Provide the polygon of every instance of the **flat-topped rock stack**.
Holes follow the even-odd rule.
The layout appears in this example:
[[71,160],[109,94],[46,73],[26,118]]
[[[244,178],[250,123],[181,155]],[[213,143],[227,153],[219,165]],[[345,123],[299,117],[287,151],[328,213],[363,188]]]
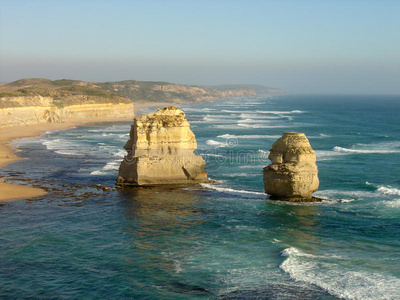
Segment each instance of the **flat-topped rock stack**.
[[312,196],[312,193],[316,192],[319,186],[318,172],[315,153],[304,133],[289,132],[285,132],[282,137],[277,140],[272,146],[269,157],[272,163],[263,169],[264,188],[266,193],[270,195],[272,199],[291,201],[295,202],[299,201],[319,201],[320,199]]
[[136,117],[130,131],[130,138],[124,147],[129,154],[125,157],[120,166],[117,182],[120,185],[134,185],[138,186],[149,185],[176,184],[183,184],[204,182],[208,181],[207,174],[204,170],[205,166],[205,162],[202,157],[193,153],[197,148],[197,144],[194,133],[190,129],[190,125],[186,119],[183,111],[175,107],[169,106],[170,107],[160,108],[154,113]]

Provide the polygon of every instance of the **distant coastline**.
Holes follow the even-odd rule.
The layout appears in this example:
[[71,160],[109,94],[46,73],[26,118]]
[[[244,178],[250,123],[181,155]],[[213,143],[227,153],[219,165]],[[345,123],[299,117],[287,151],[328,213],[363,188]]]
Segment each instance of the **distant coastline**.
[[10,98],[17,97],[30,97],[37,96],[53,98],[55,106],[61,106],[81,104],[82,102],[89,103],[101,103],[110,102],[115,103],[140,102],[158,102],[193,103],[211,100],[220,100],[231,97],[278,95],[287,94],[283,89],[269,87],[262,85],[238,84],[207,86],[188,85],[157,81],[145,81],[129,80],[110,82],[88,82],[70,79],[52,80],[41,78],[25,78],[8,83],[0,84],[0,108],[15,106],[22,106],[12,102]]
[[165,82],[153,82],[129,80],[116,82],[86,82],[78,80],[63,79],[54,81],[41,78],[27,78],[4,84],[0,84],[0,128],[18,125],[30,125],[40,123],[59,123],[68,118],[117,117],[129,117],[133,112],[133,105],[141,103],[161,103],[175,104],[196,103],[214,100],[220,100],[233,97],[249,97],[286,94],[283,90],[257,85],[235,85],[215,86],[211,88],[176,84]]

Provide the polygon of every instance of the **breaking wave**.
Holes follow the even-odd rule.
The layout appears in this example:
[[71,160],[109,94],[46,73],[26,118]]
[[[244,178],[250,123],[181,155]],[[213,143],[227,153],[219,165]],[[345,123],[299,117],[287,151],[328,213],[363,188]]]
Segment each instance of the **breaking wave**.
[[42,143],[47,149],[55,152],[56,153],[63,155],[69,155],[80,156],[85,155],[77,143],[62,139],[55,139],[53,140],[46,140],[42,141]]
[[208,145],[216,148],[221,147],[226,147],[227,145],[227,143],[225,142],[221,142],[210,139],[211,140],[207,140],[205,143]]
[[220,115],[207,115],[203,117],[203,121],[213,123],[211,122],[220,123],[234,123],[237,121],[232,116]]
[[242,113],[240,116],[241,118],[246,119],[248,118],[253,119],[271,120],[275,120],[280,119],[282,118],[279,116],[268,116],[264,115],[250,114]]
[[118,160],[114,160],[107,163],[102,169],[93,171],[89,174],[92,175],[106,175],[112,173],[117,173],[114,171],[118,171],[121,161],[121,159],[116,159]]
[[375,188],[377,193],[379,193],[383,195],[398,196],[400,196],[400,189],[390,186],[376,185],[372,183],[366,182],[366,185],[371,186]]
[[347,258],[335,255],[314,255],[303,252],[293,247],[284,249],[281,253],[281,257],[287,257],[279,267],[294,280],[304,282],[318,286],[325,290],[329,293],[340,298],[349,299],[395,299],[398,295],[398,286],[400,286],[400,279],[389,275],[364,271],[345,270],[340,262]]
[[230,138],[243,139],[259,139],[263,138],[272,139],[276,139],[280,137],[279,135],[240,135],[228,134],[225,134],[217,136],[219,138],[232,139]]
[[262,111],[258,110],[257,113],[266,114],[274,114],[281,115],[297,113],[304,113],[304,112],[299,110],[285,111]]
[[272,125],[256,124],[252,124],[240,123],[236,125],[239,126],[247,128],[278,128],[286,128],[291,126],[283,126],[285,125],[279,126]]
[[346,154],[344,153],[331,150],[315,150],[317,161],[323,161],[335,159],[339,156],[344,155]]
[[229,194],[240,195],[253,196],[257,198],[261,198],[262,197],[263,200],[266,196],[266,194],[261,192],[252,191],[242,190],[238,190],[226,187],[222,187],[211,184],[205,183],[201,183],[200,185],[208,189],[216,190],[216,191]]
[[347,148],[336,146],[333,149],[333,151],[350,154],[381,154],[400,153],[400,142],[388,142],[390,143],[373,144],[367,145],[369,144],[358,144],[354,146],[351,148]]

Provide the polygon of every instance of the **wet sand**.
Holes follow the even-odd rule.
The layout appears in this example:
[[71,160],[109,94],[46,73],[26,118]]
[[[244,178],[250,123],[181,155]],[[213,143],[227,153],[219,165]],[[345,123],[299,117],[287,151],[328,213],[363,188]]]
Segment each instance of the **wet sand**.
[[[40,136],[41,133],[47,131],[72,128],[84,124],[91,123],[106,122],[129,121],[133,120],[133,115],[132,118],[123,117],[119,118],[109,118],[105,117],[91,118],[74,118],[64,119],[63,123],[45,123],[30,125],[6,127],[0,127],[0,168],[5,165],[14,161],[23,159],[12,154],[18,150],[11,146],[11,142],[14,140],[23,138]],[[27,186],[17,185],[8,183],[0,179],[0,201],[38,197],[47,193],[44,190]],[[135,113],[138,113],[139,110],[148,107],[161,107],[171,105],[170,103],[135,103],[134,106]]]

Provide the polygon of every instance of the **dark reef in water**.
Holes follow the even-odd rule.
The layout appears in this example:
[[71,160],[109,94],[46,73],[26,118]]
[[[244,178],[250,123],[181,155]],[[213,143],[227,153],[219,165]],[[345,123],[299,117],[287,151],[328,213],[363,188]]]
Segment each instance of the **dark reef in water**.
[[301,300],[318,299],[329,300],[340,299],[329,294],[323,290],[315,287],[313,289],[302,286],[293,286],[281,284],[266,284],[262,289],[252,290],[248,290],[236,291],[228,293],[220,296],[219,299],[227,300],[252,299],[265,299],[294,300],[292,299]]

